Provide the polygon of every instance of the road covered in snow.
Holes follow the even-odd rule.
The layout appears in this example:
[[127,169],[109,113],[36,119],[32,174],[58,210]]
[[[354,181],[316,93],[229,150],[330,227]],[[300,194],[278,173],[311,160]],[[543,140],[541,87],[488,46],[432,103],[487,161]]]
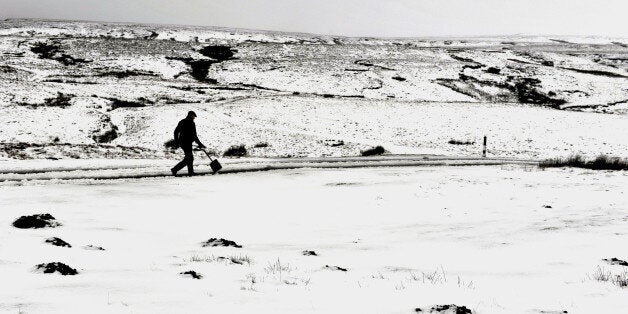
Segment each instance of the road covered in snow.
[[[10,313],[125,312],[210,312],[341,313],[409,313],[419,308],[453,304],[480,313],[618,313],[628,312],[627,290],[609,280],[627,270],[615,260],[626,261],[628,205],[625,188],[628,183],[628,173],[567,169],[543,170],[535,166],[513,164],[496,166],[452,167],[389,167],[338,169],[293,169],[186,178],[157,178],[12,185],[0,185],[0,277],[11,284],[0,285],[0,311]],[[53,228],[19,229],[11,225],[18,217],[46,213],[54,216]],[[77,271],[77,275],[43,274],[35,265],[59,262]]]

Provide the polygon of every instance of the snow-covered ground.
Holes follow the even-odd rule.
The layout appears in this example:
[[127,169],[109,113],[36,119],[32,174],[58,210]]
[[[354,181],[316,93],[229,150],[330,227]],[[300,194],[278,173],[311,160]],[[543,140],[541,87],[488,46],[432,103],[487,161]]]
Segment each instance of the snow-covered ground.
[[[302,169],[186,178],[101,181],[61,184],[33,184],[0,187],[0,279],[0,312],[47,313],[123,312],[136,313],[251,313],[413,313],[414,309],[449,303],[464,306],[478,313],[626,313],[628,309],[627,289],[594,278],[599,268],[617,275],[628,267],[607,264],[603,259],[628,259],[625,248],[628,238],[625,227],[628,217],[628,173],[564,169],[541,170],[530,166],[457,167],[336,169]],[[50,213],[63,225],[55,228],[23,230],[10,226],[20,215]],[[33,267],[45,262],[62,262],[78,270],[79,275],[40,274]],[[231,239],[243,247],[202,247],[200,243],[211,238]],[[60,237],[73,247],[57,247],[43,242],[48,237]],[[192,270],[204,276],[199,280],[179,273]],[[89,245],[102,247],[105,251],[85,249]],[[306,256],[301,252],[312,250],[319,256]]]
[[[481,137],[487,134],[493,156],[532,158],[575,154],[596,155],[602,153],[626,156],[626,114],[628,107],[628,42],[627,38],[526,36],[475,38],[407,38],[391,39],[338,37],[204,27],[26,20],[0,20],[0,158],[171,158],[162,146],[171,136],[173,126],[190,108],[202,112],[198,122],[202,137],[219,153],[234,144],[247,144],[253,156],[353,156],[369,146],[380,144],[393,153],[477,154]],[[476,146],[462,147],[446,144],[450,139],[476,141]],[[253,149],[258,142],[268,142],[268,148]],[[330,147],[329,141],[344,141],[345,145]]]

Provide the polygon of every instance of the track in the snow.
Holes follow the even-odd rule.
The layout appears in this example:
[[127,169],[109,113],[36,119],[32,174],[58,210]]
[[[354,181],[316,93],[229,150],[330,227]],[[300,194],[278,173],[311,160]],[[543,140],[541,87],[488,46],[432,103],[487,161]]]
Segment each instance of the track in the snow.
[[[475,166],[498,165],[527,165],[536,166],[539,162],[532,160],[466,157],[453,157],[422,155],[396,155],[394,156],[361,157],[307,158],[259,159],[248,159],[226,160],[222,163],[224,167],[218,174],[229,174],[262,171],[309,168],[313,169],[334,168],[394,167],[439,166]],[[169,167],[162,164],[152,164],[148,163],[144,165],[111,165],[105,166],[55,167],[54,164],[45,167],[33,168],[24,167],[15,169],[0,169],[0,182],[8,183],[13,182],[62,180],[110,180],[151,178],[172,176],[169,171]],[[196,166],[198,175],[211,175],[212,173],[206,164],[200,164]],[[185,177],[185,169],[180,174]]]

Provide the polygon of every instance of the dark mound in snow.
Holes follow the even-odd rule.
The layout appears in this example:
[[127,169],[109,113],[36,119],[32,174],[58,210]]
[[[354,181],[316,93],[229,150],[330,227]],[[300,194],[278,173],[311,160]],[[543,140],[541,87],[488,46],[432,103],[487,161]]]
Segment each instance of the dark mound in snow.
[[70,248],[72,247],[70,244],[63,240],[59,238],[55,237],[52,237],[45,240],[45,243],[47,243],[51,244],[55,246],[66,247]]
[[27,216],[22,216],[15,220],[12,225],[17,228],[24,229],[33,229],[44,228],[48,227],[52,228],[62,225],[56,221],[52,215],[45,213],[47,214],[39,214]]
[[306,250],[301,253],[305,256],[318,256],[318,254],[314,251],[310,250]]
[[612,265],[628,266],[628,262],[626,261],[615,258],[611,258],[607,259],[603,259],[603,260]]
[[189,276],[194,279],[201,279],[203,276],[200,274],[194,271],[187,271],[179,273],[184,276]]
[[243,145],[233,145],[224,152],[223,155],[225,157],[240,157],[247,156],[248,153],[246,147]]
[[43,273],[53,273],[57,272],[62,275],[74,275],[79,274],[77,270],[65,264],[58,262],[55,262],[51,263],[45,263],[36,265],[36,269],[43,271]]
[[348,269],[337,266],[333,266],[325,265],[325,267],[323,268],[334,271],[339,271],[346,272],[347,270]]
[[459,306],[452,304],[449,305],[436,305],[429,309],[430,310],[426,309],[417,308],[416,307],[415,312],[420,313],[430,313],[463,314],[472,314],[471,310],[464,306]]
[[105,249],[99,246],[89,245],[85,246],[84,245],[84,249],[88,250],[105,251]]
[[386,152],[384,148],[381,146],[377,146],[363,151],[361,153],[362,156],[368,156],[381,155],[385,153]]
[[219,238],[220,239],[214,238],[210,238],[210,239],[204,242],[202,242],[202,246],[205,247],[229,247],[242,248],[242,246],[237,244],[236,242],[230,240]]

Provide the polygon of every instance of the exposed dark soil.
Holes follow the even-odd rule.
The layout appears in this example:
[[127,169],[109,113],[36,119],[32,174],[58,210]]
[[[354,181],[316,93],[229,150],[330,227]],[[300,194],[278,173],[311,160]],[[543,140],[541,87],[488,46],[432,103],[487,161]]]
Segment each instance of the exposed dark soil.
[[110,143],[118,137],[118,127],[112,123],[109,116],[103,116],[101,119],[101,128],[92,134],[92,139],[97,143]]
[[120,108],[135,108],[144,107],[148,104],[154,103],[144,98],[141,98],[136,101],[128,100],[123,100],[115,98],[107,98],[112,101],[110,110],[114,110]]
[[56,221],[52,215],[45,213],[47,214],[39,214],[27,216],[21,216],[11,224],[16,228],[25,229],[34,229],[45,228],[49,227],[52,228],[62,225]]
[[54,273],[56,272],[62,275],[77,275],[78,273],[79,272],[75,269],[63,263],[57,262],[54,262],[50,263],[44,263],[36,265],[36,269],[43,271],[43,273]]
[[210,238],[210,239],[201,243],[202,247],[229,247],[242,248],[242,246],[233,241],[221,238]]
[[189,276],[194,279],[201,279],[203,276],[201,274],[191,270],[189,271],[181,272],[180,274],[184,276]]
[[318,256],[318,255],[315,251],[311,250],[306,250],[302,252],[302,255],[307,256]]
[[59,238],[55,237],[52,237],[45,240],[45,243],[48,243],[55,246],[66,247],[71,248],[72,246],[67,242]]

